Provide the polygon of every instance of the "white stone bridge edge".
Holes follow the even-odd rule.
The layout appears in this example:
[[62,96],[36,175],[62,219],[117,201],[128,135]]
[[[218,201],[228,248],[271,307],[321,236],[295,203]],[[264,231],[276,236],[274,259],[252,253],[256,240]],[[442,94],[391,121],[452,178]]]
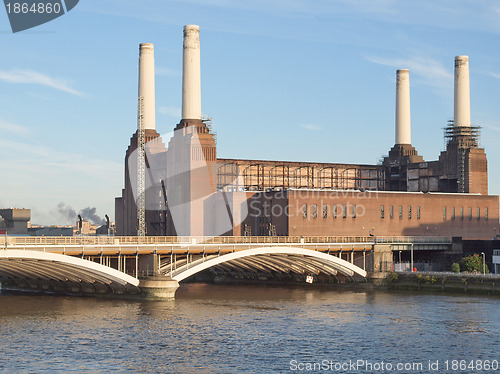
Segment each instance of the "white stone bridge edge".
[[320,260],[333,267],[343,274],[350,276],[357,274],[363,277],[367,277],[367,272],[359,267],[349,262],[332,255],[308,249],[289,247],[274,247],[262,247],[238,251],[222,255],[212,258],[204,260],[198,260],[196,264],[192,263],[186,264],[167,274],[171,276],[173,280],[180,282],[185,279],[195,274],[212,267],[229,261],[252,256],[265,255],[301,255],[307,257],[312,257]]

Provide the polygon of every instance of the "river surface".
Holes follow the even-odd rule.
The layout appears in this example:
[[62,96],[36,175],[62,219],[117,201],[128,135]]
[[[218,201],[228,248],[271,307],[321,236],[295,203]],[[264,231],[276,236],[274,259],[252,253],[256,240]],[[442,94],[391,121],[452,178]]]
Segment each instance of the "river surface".
[[488,366],[487,359],[493,364],[488,372],[500,372],[494,360],[500,360],[500,299],[486,297],[370,291],[350,291],[326,288],[298,288],[230,285],[188,284],[181,286],[174,301],[150,301],[70,297],[16,295],[0,294],[0,372],[11,373],[53,372],[98,373],[124,372],[135,373],[270,373],[315,372],[344,373],[485,372],[484,367],[478,370],[478,363]]

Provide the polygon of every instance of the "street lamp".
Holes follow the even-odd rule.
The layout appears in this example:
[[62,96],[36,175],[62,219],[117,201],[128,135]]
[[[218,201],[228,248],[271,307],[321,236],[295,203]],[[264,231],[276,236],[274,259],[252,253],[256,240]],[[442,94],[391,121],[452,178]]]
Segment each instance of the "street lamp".
[[414,244],[412,241],[411,246],[411,272],[414,272],[414,251],[413,253],[414,249]]
[[485,253],[483,252],[481,252],[482,257],[483,261],[483,275],[485,275]]

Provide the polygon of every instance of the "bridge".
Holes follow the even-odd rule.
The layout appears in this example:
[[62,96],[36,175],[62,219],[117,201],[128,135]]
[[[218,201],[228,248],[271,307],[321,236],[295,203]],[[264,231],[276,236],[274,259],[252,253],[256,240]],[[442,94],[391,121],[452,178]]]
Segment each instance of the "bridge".
[[383,263],[392,262],[392,250],[443,249],[452,242],[447,238],[424,238],[324,237],[281,237],[277,236],[243,237],[42,237],[21,237],[9,236],[0,238],[0,284],[6,289],[75,294],[86,294],[151,295],[157,297],[173,297],[180,281],[208,273],[214,279],[237,279],[248,280],[302,282],[307,280],[336,283],[365,279],[368,273],[384,271]]

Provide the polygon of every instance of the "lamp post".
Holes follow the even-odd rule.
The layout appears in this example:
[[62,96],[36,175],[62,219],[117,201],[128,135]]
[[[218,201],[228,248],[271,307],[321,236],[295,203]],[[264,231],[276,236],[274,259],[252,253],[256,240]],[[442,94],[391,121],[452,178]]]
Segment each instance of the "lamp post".
[[483,261],[483,275],[485,275],[485,253],[483,252],[481,252],[482,257]]
[[414,270],[414,258],[413,254],[414,254],[413,252],[414,248],[414,244],[412,241],[411,246],[411,272],[415,271]]

